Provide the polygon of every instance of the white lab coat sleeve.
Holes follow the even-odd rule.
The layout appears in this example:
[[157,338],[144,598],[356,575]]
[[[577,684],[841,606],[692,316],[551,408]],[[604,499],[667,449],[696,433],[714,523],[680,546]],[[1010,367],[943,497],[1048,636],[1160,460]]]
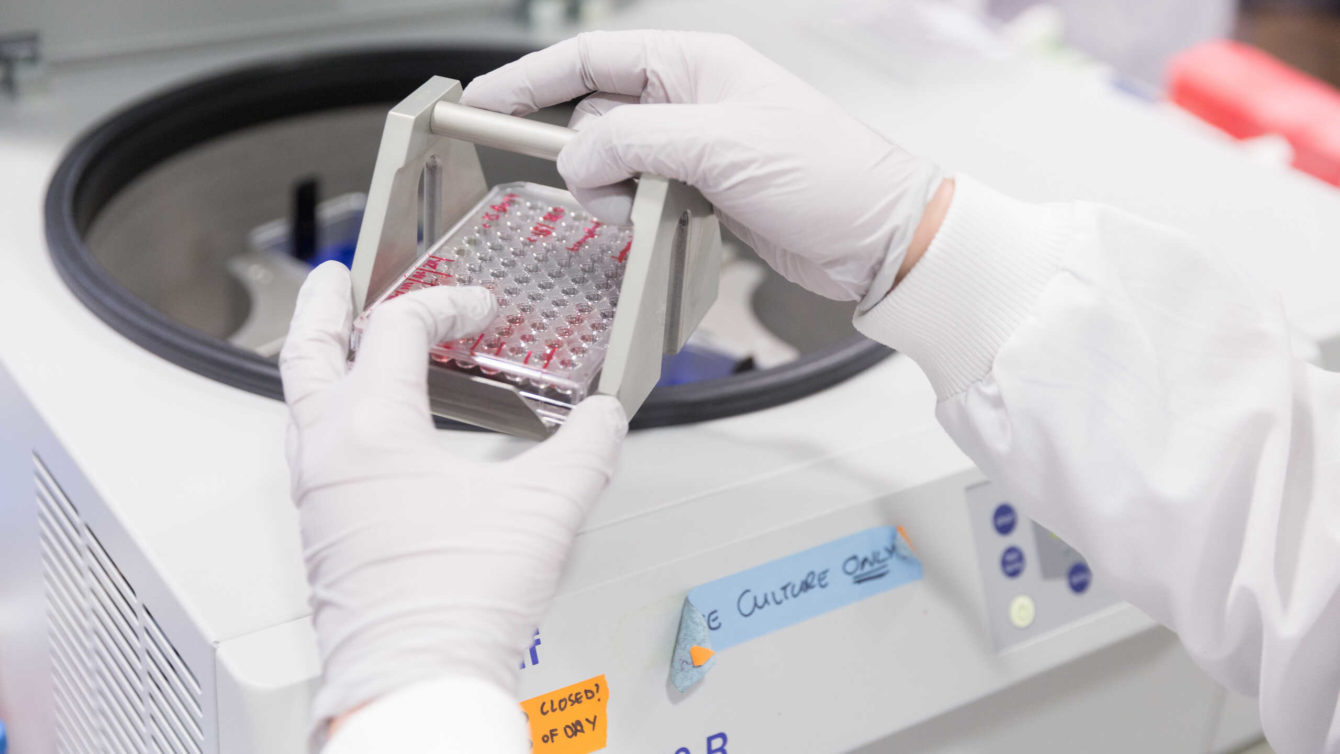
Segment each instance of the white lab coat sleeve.
[[527,754],[531,750],[526,719],[516,699],[493,683],[468,677],[451,677],[414,684],[385,696],[348,716],[322,750],[324,754],[367,754],[371,752],[402,754]]
[[1177,633],[1193,658],[1226,686],[1258,698],[1264,729],[1279,754],[1340,752],[1337,698],[1340,688],[1340,441],[1340,378],[1296,358],[1280,303],[1186,236],[1107,207],[1082,204],[1030,206],[961,178],[945,221],[923,260],[881,303],[855,321],[860,330],[913,358],[930,377],[939,398],[937,417],[956,442],[1026,513],[1078,548],[1109,587]]

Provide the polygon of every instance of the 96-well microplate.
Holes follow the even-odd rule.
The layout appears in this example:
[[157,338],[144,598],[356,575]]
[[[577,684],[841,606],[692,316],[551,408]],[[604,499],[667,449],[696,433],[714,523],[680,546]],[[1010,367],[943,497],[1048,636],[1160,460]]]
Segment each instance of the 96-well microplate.
[[510,183],[495,188],[419,260],[400,282],[367,310],[410,291],[438,285],[479,285],[492,291],[498,303],[498,317],[478,336],[435,344],[430,353],[432,360],[463,371],[504,379],[545,400],[574,405],[588,395],[603,364],[632,238],[632,227],[604,225],[582,210],[567,192],[531,183]]

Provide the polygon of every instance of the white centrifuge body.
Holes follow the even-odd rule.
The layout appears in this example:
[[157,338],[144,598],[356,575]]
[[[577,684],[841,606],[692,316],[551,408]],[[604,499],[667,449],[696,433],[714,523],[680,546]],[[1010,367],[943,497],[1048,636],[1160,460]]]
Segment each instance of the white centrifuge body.
[[[1252,702],[1227,693],[1193,666],[1172,635],[1104,591],[1101,572],[1082,590],[1055,565],[1075,556],[1051,545],[956,449],[933,419],[934,394],[914,364],[897,354],[833,388],[778,407],[709,422],[632,433],[611,488],[587,523],[532,650],[519,660],[523,699],[604,674],[608,687],[609,751],[704,754],[797,751],[1230,751],[1260,734]],[[0,518],[0,711],[17,751],[294,752],[305,746],[307,704],[320,674],[282,445],[287,415],[283,404],[211,381],[151,354],[115,332],[75,298],[53,269],[44,240],[43,191],[63,153],[81,130],[124,104],[183,79],[272,55],[372,43],[541,43],[576,29],[523,30],[505,10],[459,9],[348,27],[239,38],[207,45],[51,64],[49,89],[0,104],[0,249],[8,265],[0,286]],[[1340,237],[1340,194],[1303,176],[1251,162],[1231,144],[1163,108],[1116,91],[1092,69],[1016,56],[987,63],[952,49],[936,59],[897,44],[895,29],[850,23],[802,2],[641,3],[620,11],[610,25],[693,27],[737,33],[912,149],[1022,198],[1105,200],[1202,235],[1210,246],[1281,292],[1304,337],[1324,343],[1340,332],[1340,313],[1330,287],[1340,261],[1321,252]],[[867,529],[901,525],[924,566],[924,578],[720,652],[702,683],[681,695],[667,679],[684,596],[695,586]],[[444,431],[442,447],[474,458],[508,456],[522,440]]]

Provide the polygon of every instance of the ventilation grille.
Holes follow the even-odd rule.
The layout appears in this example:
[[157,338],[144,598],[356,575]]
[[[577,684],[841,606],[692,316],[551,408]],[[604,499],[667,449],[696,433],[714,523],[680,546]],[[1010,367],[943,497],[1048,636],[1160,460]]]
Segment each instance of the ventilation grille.
[[54,683],[56,730],[59,751],[83,754],[137,754],[150,751],[165,754],[203,754],[201,689],[196,679],[43,464],[35,455],[34,465]]

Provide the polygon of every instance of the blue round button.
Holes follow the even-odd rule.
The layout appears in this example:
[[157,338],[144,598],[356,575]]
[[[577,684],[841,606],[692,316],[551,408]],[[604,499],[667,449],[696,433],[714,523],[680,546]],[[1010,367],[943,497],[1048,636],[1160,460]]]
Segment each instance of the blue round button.
[[1014,578],[1023,572],[1025,565],[1025,560],[1024,553],[1017,547],[1011,546],[1002,553],[1001,560],[1001,568],[1004,574],[1010,578]]
[[1002,503],[995,508],[993,515],[993,524],[996,531],[1001,535],[1009,535],[1014,529],[1017,522],[1017,517],[1014,507],[1008,503]]
[[1067,577],[1069,587],[1075,594],[1081,594],[1085,592],[1090,585],[1092,577],[1090,569],[1084,561],[1074,563],[1070,568]]

